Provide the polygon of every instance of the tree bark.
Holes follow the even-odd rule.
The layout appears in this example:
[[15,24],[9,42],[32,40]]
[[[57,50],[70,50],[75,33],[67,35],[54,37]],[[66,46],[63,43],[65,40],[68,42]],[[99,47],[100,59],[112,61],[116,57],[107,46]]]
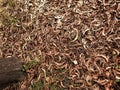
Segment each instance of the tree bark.
[[21,81],[25,78],[25,74],[22,70],[23,62],[16,57],[11,57],[7,58],[4,58],[0,59],[0,88],[2,88],[7,86],[12,83],[16,82]]

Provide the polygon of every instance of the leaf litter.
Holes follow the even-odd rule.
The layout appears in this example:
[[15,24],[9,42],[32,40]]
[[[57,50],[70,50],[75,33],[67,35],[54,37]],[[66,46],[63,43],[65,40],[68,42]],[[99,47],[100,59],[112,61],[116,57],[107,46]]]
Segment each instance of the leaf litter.
[[35,60],[39,61],[37,65],[33,67],[32,63],[30,64],[32,67],[25,69],[28,73],[28,79],[20,83],[16,88],[18,90],[24,89],[33,90],[94,90],[116,90],[120,89],[119,78],[120,80],[120,71],[118,67],[120,66],[120,20],[119,22],[120,14],[120,0],[12,0],[14,1],[5,0],[0,6],[0,43],[1,41],[0,49],[0,53],[1,57],[16,56],[24,60],[26,65],[30,62]]

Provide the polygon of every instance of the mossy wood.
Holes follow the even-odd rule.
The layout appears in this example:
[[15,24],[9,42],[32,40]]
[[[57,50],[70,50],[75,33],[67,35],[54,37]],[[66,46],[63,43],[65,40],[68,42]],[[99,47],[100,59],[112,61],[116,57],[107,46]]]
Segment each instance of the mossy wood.
[[25,75],[23,71],[22,70],[23,62],[17,58],[15,57],[10,57],[8,58],[4,58],[0,59],[0,88],[2,88],[8,86],[8,85],[16,82],[21,81],[24,79]]

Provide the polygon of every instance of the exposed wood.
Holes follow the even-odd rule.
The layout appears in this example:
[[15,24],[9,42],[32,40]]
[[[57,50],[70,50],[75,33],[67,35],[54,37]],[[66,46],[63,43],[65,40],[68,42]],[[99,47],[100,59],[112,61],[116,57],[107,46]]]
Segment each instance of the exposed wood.
[[9,84],[23,80],[25,76],[24,72],[22,72],[22,68],[23,62],[17,58],[15,57],[10,57],[8,58],[4,58],[0,59],[0,88],[2,88],[9,85]]

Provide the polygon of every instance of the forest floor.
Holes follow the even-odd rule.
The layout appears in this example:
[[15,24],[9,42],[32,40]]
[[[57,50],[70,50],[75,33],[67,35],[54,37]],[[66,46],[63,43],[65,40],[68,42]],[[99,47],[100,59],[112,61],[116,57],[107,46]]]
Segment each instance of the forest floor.
[[120,0],[0,0],[0,57],[5,57],[16,56],[25,61],[25,65],[23,67],[25,72],[27,72],[28,76],[26,80],[10,87],[6,88],[6,90],[15,90],[12,88],[16,88],[16,90],[120,90],[120,20],[119,22],[120,16]]

